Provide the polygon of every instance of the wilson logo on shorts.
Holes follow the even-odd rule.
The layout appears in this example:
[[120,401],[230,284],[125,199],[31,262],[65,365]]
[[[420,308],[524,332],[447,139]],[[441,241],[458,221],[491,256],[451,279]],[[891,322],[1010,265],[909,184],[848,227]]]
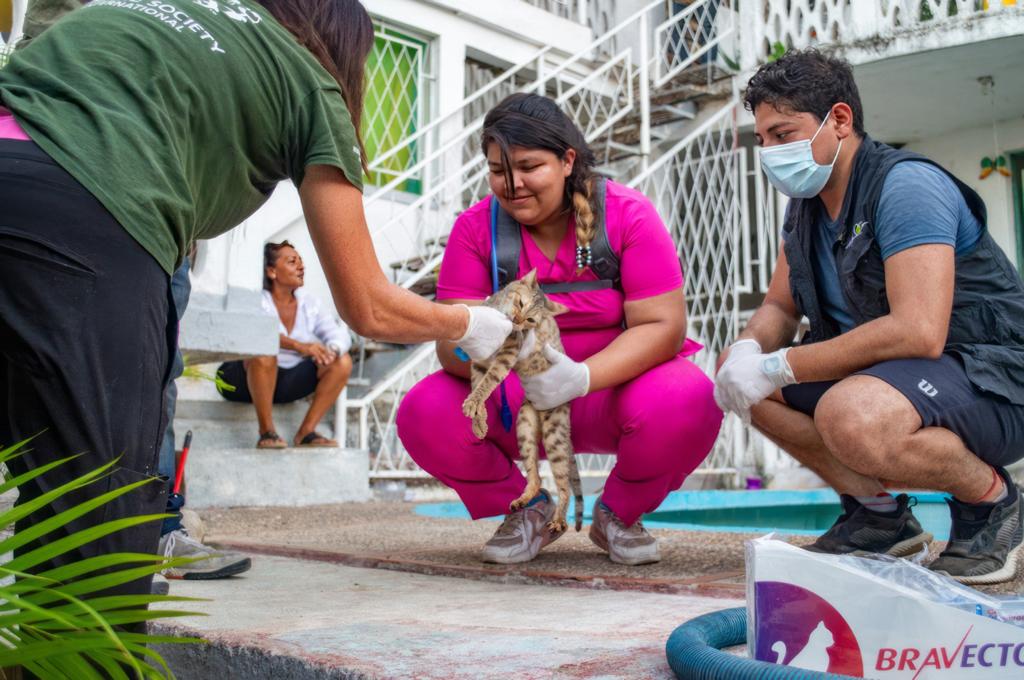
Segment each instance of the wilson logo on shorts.
[[938,394],[938,390],[926,380],[922,379],[918,384],[918,388],[925,394],[930,397],[934,398]]

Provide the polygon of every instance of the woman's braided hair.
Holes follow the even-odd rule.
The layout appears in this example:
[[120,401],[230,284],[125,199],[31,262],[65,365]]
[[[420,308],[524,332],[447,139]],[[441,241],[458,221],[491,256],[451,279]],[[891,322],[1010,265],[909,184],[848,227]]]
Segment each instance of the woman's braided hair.
[[577,267],[580,271],[590,265],[590,245],[595,235],[595,214],[591,202],[596,176],[594,172],[595,158],[581,131],[552,99],[536,94],[518,93],[509,96],[488,112],[484,121],[481,143],[484,156],[492,143],[498,144],[506,185],[514,197],[514,184],[509,148],[513,146],[551,151],[561,160],[569,149],[575,150],[576,157],[571,174],[566,178],[564,209],[575,211]]

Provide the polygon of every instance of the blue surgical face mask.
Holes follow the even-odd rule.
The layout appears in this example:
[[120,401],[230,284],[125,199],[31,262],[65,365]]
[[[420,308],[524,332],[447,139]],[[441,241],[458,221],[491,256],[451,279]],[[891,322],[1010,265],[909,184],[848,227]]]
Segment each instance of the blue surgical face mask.
[[792,198],[809,198],[817,195],[827,183],[841,148],[841,139],[835,156],[829,165],[819,165],[813,157],[812,144],[829,118],[829,113],[810,139],[760,149],[761,165],[770,183],[783,194]]

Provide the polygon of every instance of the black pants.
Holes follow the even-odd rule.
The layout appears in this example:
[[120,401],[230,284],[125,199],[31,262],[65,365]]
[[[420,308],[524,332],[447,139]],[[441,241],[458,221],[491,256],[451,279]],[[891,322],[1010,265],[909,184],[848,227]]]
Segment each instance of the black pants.
[[[91,194],[30,141],[0,140],[0,444],[12,444],[33,436],[28,453],[8,464],[16,475],[73,454],[84,454],[20,487],[19,505],[119,457],[113,474],[67,495],[15,525],[20,532],[66,509],[119,486],[147,478],[152,481],[19,549],[19,555],[75,532],[117,518],[164,512],[168,487],[156,477],[159,448],[166,421],[163,402],[177,328],[169,298],[169,277],[156,262],[118,223]],[[160,523],[155,521],[106,536],[30,569],[34,573],[96,555],[123,552],[156,553]],[[105,593],[148,593],[152,578],[145,578]]]

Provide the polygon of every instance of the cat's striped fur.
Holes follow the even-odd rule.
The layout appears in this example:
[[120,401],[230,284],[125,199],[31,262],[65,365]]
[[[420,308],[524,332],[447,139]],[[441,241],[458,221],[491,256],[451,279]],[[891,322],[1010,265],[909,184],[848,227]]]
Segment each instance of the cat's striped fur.
[[[555,316],[568,310],[564,306],[550,299],[540,290],[534,270],[520,280],[513,281],[482,303],[505,313],[512,320],[515,329],[497,353],[487,361],[473,363],[471,373],[472,391],[463,404],[463,413],[473,419],[473,433],[482,440],[487,434],[486,400],[512,369],[521,376],[532,376],[547,370],[550,364],[542,352],[545,345],[564,352]],[[525,506],[540,490],[538,441],[542,438],[558,493],[556,514],[548,526],[553,531],[565,531],[570,490],[575,498],[575,530],[580,531],[582,524],[582,497],[580,480],[570,436],[570,403],[545,411],[539,411],[527,400],[520,409],[516,423],[516,430],[519,450],[527,475],[527,486],[521,497],[510,503],[510,510],[516,510]],[[536,334],[532,352],[522,359],[518,358],[525,335],[532,328]]]

